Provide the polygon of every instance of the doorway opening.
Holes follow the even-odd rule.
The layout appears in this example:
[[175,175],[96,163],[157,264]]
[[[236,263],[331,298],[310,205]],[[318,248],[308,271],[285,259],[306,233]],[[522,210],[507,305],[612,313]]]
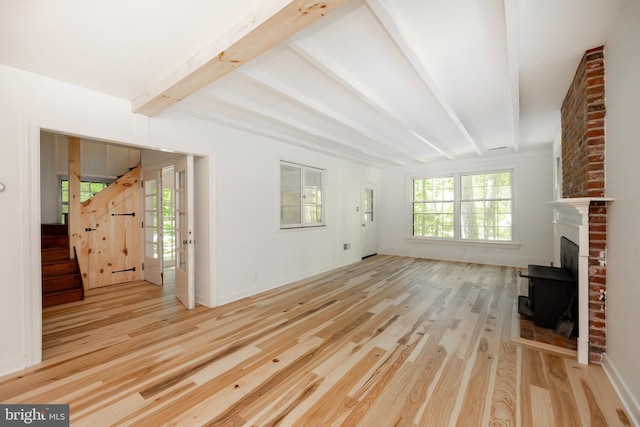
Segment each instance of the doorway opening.
[[[78,137],[92,145],[92,150],[82,150],[82,161],[88,170],[81,173],[93,178],[102,176],[114,180],[118,177],[108,169],[115,163],[125,163],[125,168],[140,164],[161,165],[162,182],[161,195],[161,208],[163,214],[160,251],[163,266],[162,275],[166,277],[168,286],[174,283],[178,248],[179,250],[175,209],[177,200],[175,163],[182,159],[190,158],[191,175],[188,181],[196,195],[190,197],[195,206],[190,209],[194,219],[188,227],[191,234],[195,228],[203,243],[190,257],[192,275],[198,270],[198,284],[194,283],[193,296],[198,292],[198,303],[209,307],[214,306],[210,243],[209,239],[210,231],[209,189],[210,157],[166,152],[128,144]],[[67,161],[67,148],[62,149],[59,140],[70,136],[63,131],[47,130],[32,123],[32,136],[29,140],[34,166],[29,185],[36,197],[29,202],[35,209],[34,214],[30,219],[30,230],[29,251],[33,253],[31,270],[40,271],[40,257],[34,255],[40,249],[41,223],[64,223],[66,217],[59,193],[60,181],[57,177],[69,173],[60,166]],[[28,302],[29,321],[28,354],[29,365],[42,361],[42,286],[39,276],[34,276],[30,286]],[[145,215],[141,211],[136,220],[141,221]],[[140,246],[145,247],[145,238],[140,237]],[[177,295],[172,285],[170,293]]]
[[360,202],[361,226],[361,258],[365,259],[377,254],[377,185],[368,183],[361,183]]
[[144,222],[145,234],[145,280],[160,286],[164,286],[167,290],[175,289],[176,246],[176,217],[175,210],[176,206],[175,169],[174,165],[166,166],[150,166],[143,171],[144,181],[144,200],[145,218]]

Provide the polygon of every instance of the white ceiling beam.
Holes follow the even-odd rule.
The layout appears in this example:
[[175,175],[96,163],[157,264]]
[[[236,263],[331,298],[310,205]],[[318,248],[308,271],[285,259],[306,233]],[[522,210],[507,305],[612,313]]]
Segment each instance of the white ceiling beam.
[[[195,94],[190,97],[188,101],[191,105],[199,106],[205,108],[210,109],[214,115],[215,105],[212,109],[208,99],[213,99],[216,101],[267,119],[276,122],[309,136],[305,140],[318,139],[344,146],[364,157],[374,160],[376,161],[371,163],[378,167],[385,165],[391,165],[403,166],[407,164],[399,160],[381,156],[380,154],[367,150],[351,142],[328,134],[319,128],[311,126],[309,123],[295,120],[278,112],[273,109],[267,108],[247,100],[228,93],[225,95],[219,91],[214,94]],[[262,133],[270,133],[278,136],[282,138],[283,134],[269,130],[269,131],[262,129]],[[324,148],[326,152],[335,157],[338,152]],[[307,147],[306,143],[302,143],[298,140],[295,145],[301,147]],[[235,120],[227,117],[229,124]],[[253,125],[251,129],[256,130],[260,128]],[[219,120],[227,116],[218,115]],[[293,140],[290,136],[287,141],[289,143]],[[235,124],[240,123],[236,119]],[[348,160],[353,160],[350,156]]]
[[432,141],[426,137],[422,135],[420,131],[414,128],[410,122],[404,118],[402,114],[396,111],[376,96],[373,91],[366,87],[337,64],[328,58],[318,50],[312,50],[307,47],[303,47],[298,43],[294,42],[289,39],[285,44],[312,65],[343,86],[356,96],[390,119],[422,143],[426,144],[446,158],[450,160],[455,159],[455,155],[441,145]]
[[[308,110],[320,115],[338,124],[347,128],[372,142],[399,152],[411,159],[420,161],[414,153],[382,137],[368,128],[318,101],[264,73],[250,69],[243,68],[236,73],[268,90],[286,98]],[[397,159],[393,159],[396,164],[405,163]]]
[[279,112],[274,109],[261,105],[244,98],[239,97],[230,93],[224,94],[217,90],[213,96],[229,105],[235,106],[242,109],[269,119],[300,131],[317,137],[335,144],[340,144],[370,157],[386,161],[399,166],[403,166],[407,163],[396,159],[382,156],[379,154],[363,148],[363,145],[356,144],[347,139],[330,134],[321,128],[313,125],[306,121],[302,121],[295,119],[290,115],[286,115]]
[[132,101],[133,112],[152,116],[196,92],[241,65],[256,57],[294,34],[304,27],[343,4],[347,0],[324,0],[320,2],[313,0],[266,0],[259,8],[244,16],[234,27],[215,42],[191,58],[187,62]]
[[520,67],[519,58],[519,16],[518,5],[515,0],[504,0],[504,8],[507,44],[507,54],[509,73],[512,114],[514,146],[514,152],[518,152],[520,143],[520,110],[519,87],[519,71]]
[[236,119],[217,113],[209,108],[190,103],[195,99],[191,96],[188,101],[183,102],[176,106],[173,111],[196,119],[203,120],[268,138],[315,152],[366,166],[381,169],[386,165],[378,162],[369,161],[362,157],[349,156],[343,153],[328,149],[314,144],[302,143],[297,139],[285,134],[269,129],[265,129],[254,124],[236,118]]
[[432,93],[436,99],[463,136],[472,146],[478,155],[483,155],[483,150],[470,134],[448,101],[444,93],[433,80],[425,65],[407,41],[386,7],[378,0],[366,0],[366,4],[398,47],[420,77]]

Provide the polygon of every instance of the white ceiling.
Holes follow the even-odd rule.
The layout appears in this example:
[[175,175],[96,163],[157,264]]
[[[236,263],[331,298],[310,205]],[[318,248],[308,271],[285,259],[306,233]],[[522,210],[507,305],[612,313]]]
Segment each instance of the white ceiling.
[[[626,0],[351,0],[269,50],[178,103],[167,110],[236,127],[324,153],[370,165],[388,167],[487,155],[493,152],[528,150],[551,143],[559,131],[559,109],[584,51],[604,43]],[[252,11],[284,0],[55,0],[0,0],[0,63],[58,79],[131,101],[221,39]]]

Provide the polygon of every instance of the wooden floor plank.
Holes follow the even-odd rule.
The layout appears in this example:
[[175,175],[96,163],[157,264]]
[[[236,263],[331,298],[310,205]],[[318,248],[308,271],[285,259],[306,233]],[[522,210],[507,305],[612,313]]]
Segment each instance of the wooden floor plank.
[[531,407],[531,412],[533,415],[531,420],[532,426],[537,427],[564,426],[562,425],[570,426],[576,426],[580,424],[563,424],[554,420],[553,401],[548,390],[534,385],[530,385]]
[[215,425],[440,426],[631,425],[600,367],[577,365],[575,354],[544,347],[525,346],[512,338],[519,279],[515,268],[381,255],[216,308],[197,307],[189,312],[176,299],[172,288],[138,282],[89,290],[84,301],[43,309],[43,363],[0,379],[0,400],[4,403],[69,403],[72,425],[129,425],[142,426],[181,425]]
[[561,425],[580,425],[581,421],[578,412],[577,403],[567,375],[566,368],[561,357],[551,354],[544,354],[544,362],[546,366],[545,372],[549,388],[551,398],[554,403],[551,407],[553,408],[555,422]]
[[499,276],[494,281],[496,286],[491,302],[487,308],[481,308],[479,313],[486,313],[486,316],[482,317],[483,321],[476,324],[482,329],[473,335],[481,337],[476,346],[475,362],[469,380],[463,384],[465,390],[464,399],[461,404],[466,410],[458,414],[456,426],[484,425],[488,423],[491,399],[490,388],[495,379],[500,349],[500,341],[503,336],[503,330],[509,319],[510,311],[504,314],[506,305],[507,309],[511,301],[506,301],[506,294],[503,277]]

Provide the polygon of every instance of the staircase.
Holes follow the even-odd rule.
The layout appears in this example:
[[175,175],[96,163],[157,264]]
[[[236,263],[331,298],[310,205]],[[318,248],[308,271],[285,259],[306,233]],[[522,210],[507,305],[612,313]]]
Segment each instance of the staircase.
[[48,307],[84,299],[84,289],[77,259],[69,259],[69,241],[67,225],[55,224],[42,224],[41,231],[42,287],[42,307]]

